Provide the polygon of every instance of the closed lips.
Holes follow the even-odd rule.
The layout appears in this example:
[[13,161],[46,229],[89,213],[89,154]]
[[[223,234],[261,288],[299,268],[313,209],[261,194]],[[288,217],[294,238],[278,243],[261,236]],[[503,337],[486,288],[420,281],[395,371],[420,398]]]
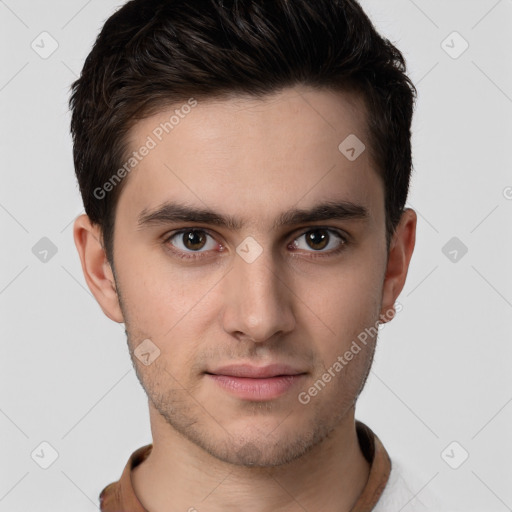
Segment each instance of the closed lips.
[[296,369],[288,365],[278,364],[274,364],[260,367],[249,365],[229,365],[221,367],[211,371],[205,372],[208,374],[229,376],[243,378],[261,379],[282,376],[291,376],[304,374],[308,372],[302,370]]

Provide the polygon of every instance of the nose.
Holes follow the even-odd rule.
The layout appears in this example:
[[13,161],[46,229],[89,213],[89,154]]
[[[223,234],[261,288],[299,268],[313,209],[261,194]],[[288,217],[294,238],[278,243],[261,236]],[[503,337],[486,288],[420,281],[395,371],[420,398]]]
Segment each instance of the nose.
[[296,321],[293,309],[293,293],[286,283],[286,276],[272,260],[272,256],[264,251],[256,260],[249,263],[237,255],[235,257],[234,266],[223,281],[223,293],[224,307],[222,311],[222,321],[224,330],[229,334],[239,339],[248,338],[257,343],[261,343],[293,331]]

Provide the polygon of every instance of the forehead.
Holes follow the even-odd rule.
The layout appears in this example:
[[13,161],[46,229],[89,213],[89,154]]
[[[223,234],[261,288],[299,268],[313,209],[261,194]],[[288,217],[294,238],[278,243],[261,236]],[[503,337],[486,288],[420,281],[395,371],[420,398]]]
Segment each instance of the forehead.
[[242,97],[220,100],[190,101],[175,105],[137,123],[130,132],[129,149],[138,153],[137,164],[126,177],[127,181],[119,200],[118,210],[125,208],[129,216],[167,201],[177,200],[252,219],[268,217],[269,221],[290,206],[306,207],[320,200],[348,200],[363,203],[370,211],[382,209],[383,186],[370,158],[369,151],[365,150],[355,159],[346,157],[347,143],[359,153],[367,143],[366,114],[362,101],[353,95],[303,87],[294,87],[261,99]]

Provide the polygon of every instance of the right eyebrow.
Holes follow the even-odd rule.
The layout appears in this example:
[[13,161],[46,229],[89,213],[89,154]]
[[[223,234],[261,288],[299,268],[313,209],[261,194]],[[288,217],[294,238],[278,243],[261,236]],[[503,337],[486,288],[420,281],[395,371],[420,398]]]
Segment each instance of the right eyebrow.
[[[234,231],[239,231],[246,223],[234,216],[217,213],[208,209],[194,207],[172,202],[166,202],[153,210],[143,209],[138,218],[138,229],[142,229],[146,226],[170,224],[180,222],[186,222],[206,224],[221,226]],[[327,201],[314,206],[308,209],[299,209],[293,208],[281,214],[274,223],[273,229],[277,229],[283,226],[289,226],[331,220],[366,220],[370,215],[368,209],[362,205],[347,201]]]
[[171,202],[167,202],[149,212],[145,207],[138,217],[138,229],[142,229],[146,226],[154,225],[169,224],[179,222],[191,222],[222,226],[232,230],[241,230],[242,224],[240,221],[231,216],[219,214],[207,209],[197,208]]

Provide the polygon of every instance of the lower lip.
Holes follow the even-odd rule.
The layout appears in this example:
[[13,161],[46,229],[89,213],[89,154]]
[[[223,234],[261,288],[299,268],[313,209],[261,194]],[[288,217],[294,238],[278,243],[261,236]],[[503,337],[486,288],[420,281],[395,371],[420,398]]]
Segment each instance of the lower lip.
[[272,377],[268,378],[252,378],[207,374],[207,376],[214,380],[219,386],[237,397],[248,400],[259,401],[271,400],[283,395],[295,386],[305,375],[305,374]]

